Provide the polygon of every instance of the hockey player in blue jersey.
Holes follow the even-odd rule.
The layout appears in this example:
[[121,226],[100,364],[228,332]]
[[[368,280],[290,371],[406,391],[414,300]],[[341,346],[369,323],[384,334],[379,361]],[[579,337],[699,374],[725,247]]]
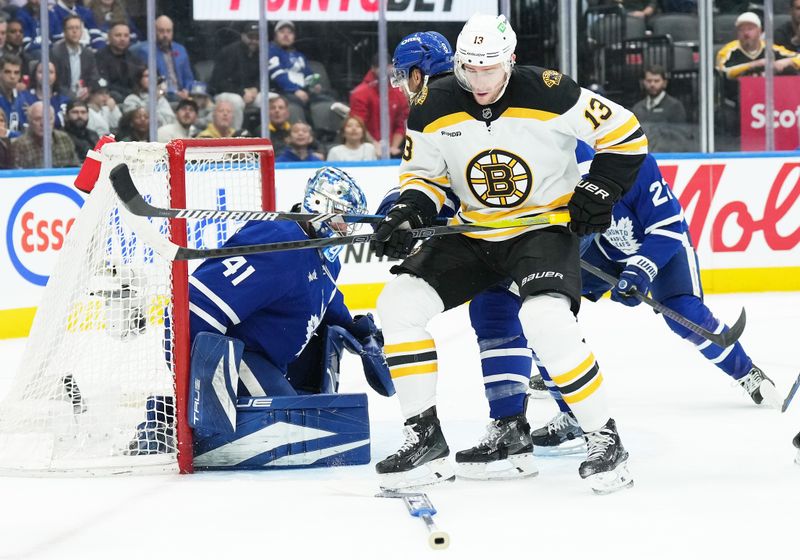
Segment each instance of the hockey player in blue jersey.
[[[375,349],[377,330],[370,315],[352,318],[336,285],[341,266],[338,257],[341,246],[322,251],[315,249],[261,253],[247,256],[208,259],[199,266],[189,279],[190,333],[193,342],[201,332],[218,333],[244,342],[244,350],[237,393],[241,396],[280,396],[323,392],[323,386],[330,390],[330,382],[319,368],[292,367],[323,327],[335,326],[338,333],[355,340],[347,340],[348,344],[358,343]],[[316,172],[307,185],[301,209],[308,212],[366,213],[366,200],[364,194],[351,177],[339,169],[325,166]],[[271,222],[250,222],[228,240],[225,246],[292,241],[347,233],[343,228],[352,228],[352,224]],[[371,362],[367,376],[373,386],[384,372],[375,370]],[[380,381],[376,385],[384,392],[388,392]],[[377,356],[379,370],[382,357]]]

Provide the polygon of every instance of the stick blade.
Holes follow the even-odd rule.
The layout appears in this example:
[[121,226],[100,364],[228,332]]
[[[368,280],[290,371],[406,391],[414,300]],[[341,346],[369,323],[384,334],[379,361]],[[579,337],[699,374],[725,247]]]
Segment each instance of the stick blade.
[[800,387],[800,376],[799,374],[791,388],[786,398],[783,403],[781,410],[782,413],[787,410],[795,395]]
[[134,183],[128,167],[126,163],[120,163],[110,171],[109,176],[112,186],[120,200],[126,205],[140,195]]
[[742,308],[740,315],[735,323],[726,331],[721,334],[722,342],[719,346],[727,347],[736,343],[742,334],[746,325],[746,312],[744,308]]

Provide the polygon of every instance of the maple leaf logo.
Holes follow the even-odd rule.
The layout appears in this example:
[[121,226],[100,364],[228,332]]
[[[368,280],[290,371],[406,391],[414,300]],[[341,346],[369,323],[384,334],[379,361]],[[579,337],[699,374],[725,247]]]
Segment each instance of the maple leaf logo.
[[622,217],[617,221],[612,218],[612,222],[609,228],[603,233],[603,237],[613,246],[627,255],[633,255],[637,253],[641,246],[634,234],[633,224],[629,217]]

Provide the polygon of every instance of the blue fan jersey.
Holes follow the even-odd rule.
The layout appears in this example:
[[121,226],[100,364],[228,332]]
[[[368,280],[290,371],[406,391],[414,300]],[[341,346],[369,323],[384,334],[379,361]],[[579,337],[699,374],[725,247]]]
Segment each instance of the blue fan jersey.
[[[242,340],[246,350],[262,353],[276,366],[285,372],[287,365],[300,354],[321,323],[349,326],[352,319],[335,282],[342,266],[337,259],[327,260],[318,249],[303,249],[205,260],[189,278],[190,328],[192,340],[200,332],[214,332]],[[306,240],[309,235],[295,222],[250,222],[225,243],[225,247],[278,242]]]

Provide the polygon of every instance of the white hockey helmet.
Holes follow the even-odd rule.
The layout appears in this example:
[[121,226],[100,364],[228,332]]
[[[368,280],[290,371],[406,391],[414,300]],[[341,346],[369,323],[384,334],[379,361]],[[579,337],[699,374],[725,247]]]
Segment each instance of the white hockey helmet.
[[485,14],[475,13],[466,23],[458,36],[454,58],[454,73],[461,87],[468,91],[473,91],[473,87],[468,79],[464,68],[465,64],[481,67],[486,67],[501,64],[506,74],[505,82],[498,96],[502,96],[508,83],[514,62],[514,53],[517,42],[516,35],[504,15],[493,16]]

